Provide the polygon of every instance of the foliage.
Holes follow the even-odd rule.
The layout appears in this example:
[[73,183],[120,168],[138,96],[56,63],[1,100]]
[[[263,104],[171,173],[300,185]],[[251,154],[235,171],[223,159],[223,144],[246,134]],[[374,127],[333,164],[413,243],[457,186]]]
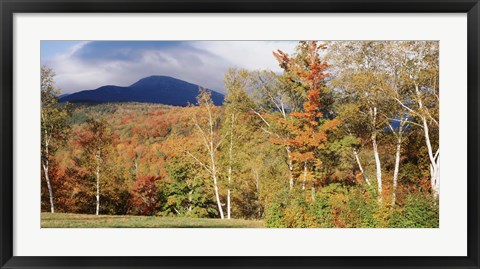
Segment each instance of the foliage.
[[216,205],[210,194],[212,190],[207,185],[204,179],[195,175],[195,170],[192,164],[183,158],[177,158],[169,162],[167,169],[171,182],[167,184],[162,184],[160,191],[160,197],[164,197],[162,204],[162,215],[173,215],[191,217],[213,217],[218,216]]
[[436,204],[432,196],[428,194],[422,193],[416,193],[408,194],[405,198],[404,206],[395,209],[392,214],[389,225],[390,227],[401,228],[416,228],[429,227],[434,228],[439,227],[439,210],[438,203]]
[[130,192],[131,196],[130,201],[131,205],[131,209],[130,213],[137,215],[154,215],[156,212],[158,199],[157,188],[156,183],[159,179],[153,176],[138,176],[132,187]]

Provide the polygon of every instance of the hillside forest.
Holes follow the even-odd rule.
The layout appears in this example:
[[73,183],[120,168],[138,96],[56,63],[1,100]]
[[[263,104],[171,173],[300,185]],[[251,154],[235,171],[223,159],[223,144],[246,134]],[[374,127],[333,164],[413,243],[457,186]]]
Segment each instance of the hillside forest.
[[435,41],[299,41],[293,53],[286,53],[279,49],[272,54],[284,72],[230,68],[224,76],[225,97],[222,106],[212,103],[211,91],[200,87],[195,103],[185,106],[132,102],[102,103],[81,103],[57,102],[62,90],[55,85],[55,70],[43,65],[41,69],[41,211],[55,214],[68,213],[91,215],[138,215],[159,218],[222,219],[226,222],[238,220],[257,220],[264,227],[289,228],[378,228],[439,227],[439,44]]

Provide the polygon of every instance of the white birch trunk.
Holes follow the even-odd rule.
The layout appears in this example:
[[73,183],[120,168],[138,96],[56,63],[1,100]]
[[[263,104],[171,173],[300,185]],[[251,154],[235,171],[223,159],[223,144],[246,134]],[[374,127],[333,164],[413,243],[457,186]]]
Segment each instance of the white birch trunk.
[[[195,120],[195,124],[199,130],[201,134],[208,152],[210,160],[210,167],[209,167],[188,151],[185,152],[192,157],[196,161],[211,175],[213,182],[214,189],[217,205],[221,219],[225,218],[224,217],[222,205],[220,199],[218,186],[217,179],[216,167],[215,156],[215,148],[213,144],[213,133],[211,133],[210,138],[210,142],[208,142],[207,136]],[[211,126],[209,131],[213,132],[213,126]],[[214,124],[213,123],[210,116],[210,124]]]
[[356,149],[354,149],[353,152],[355,158],[360,171],[362,176],[369,187],[371,184],[368,178],[365,173],[359,157],[359,155]]
[[[294,185],[293,170],[293,162],[291,156],[291,152],[290,147],[286,144],[285,148],[287,155],[287,162],[289,173],[289,188],[290,192],[292,190]],[[256,111],[252,109],[253,113],[255,113],[269,128],[270,126],[269,122],[266,119],[261,116],[261,114]],[[286,119],[287,118],[286,113],[283,107],[283,102],[282,105],[282,109],[280,109],[280,113],[281,112],[284,119]],[[271,135],[273,133],[272,132],[264,130],[266,132]],[[281,137],[277,134],[276,134],[279,138]],[[278,104],[277,107],[278,109]]]
[[401,115],[399,122],[399,127],[397,132],[395,132],[395,130],[389,122],[388,125],[391,130],[395,135],[397,139],[396,143],[395,162],[394,172],[393,179],[392,195],[391,206],[395,205],[396,201],[396,192],[398,184],[398,179],[400,163],[401,151],[401,147],[404,128],[405,125],[407,121],[408,117]]
[[374,154],[376,169],[377,186],[378,198],[379,202],[383,201],[382,200],[382,180],[381,163],[378,151],[378,149],[376,137],[377,133],[376,126],[377,111],[377,107],[374,107],[373,110],[371,108],[372,122],[373,130],[372,132],[372,136],[371,136]]
[[227,191],[227,219],[231,219],[231,200],[230,196],[231,192],[230,187]]
[[224,219],[223,209],[221,203],[219,192],[216,170],[215,160],[213,151],[213,143],[211,143],[211,150],[210,154],[212,167],[212,175],[214,186],[215,195],[217,204],[219,210],[220,218],[223,219]]
[[419,115],[422,121],[427,149],[430,162],[431,186],[433,196],[435,200],[438,199],[439,193],[439,147],[435,153],[433,153],[433,148],[431,143],[429,131],[429,127],[427,117],[424,112],[423,101],[422,103],[421,95],[419,90],[418,85],[415,85],[415,89],[417,97],[417,102],[419,106],[420,111]]
[[220,215],[220,218],[223,219],[224,219],[224,216],[222,207],[219,195],[219,190],[218,188],[216,175],[213,176],[214,183],[214,187],[216,200]]
[[393,179],[392,199],[392,205],[395,205],[396,201],[396,191],[398,184],[398,178],[400,162],[401,148],[401,141],[402,143],[401,133],[398,138],[396,147],[395,164]]
[[96,169],[95,174],[97,178],[97,192],[95,196],[97,200],[95,212],[95,215],[99,216],[98,215],[100,212],[100,165],[97,164],[97,171]]
[[439,194],[439,149],[434,155],[430,139],[429,133],[429,129],[426,118],[422,117],[424,133],[428,152],[430,163],[431,185],[432,192],[435,200],[438,198]]
[[224,219],[224,215],[219,194],[219,192],[216,169],[215,154],[215,149],[213,141],[214,141],[214,131],[213,129],[214,125],[210,109],[211,108],[207,107],[208,115],[209,115],[210,135],[210,142],[209,144],[210,148],[209,150],[210,154],[213,182],[214,180],[214,187],[216,200],[220,215],[221,219]]
[[376,168],[377,188],[378,196],[378,200],[381,201],[382,199],[382,179],[381,164],[379,156],[378,149],[376,141],[376,135],[374,135],[372,136],[372,140],[374,155]]
[[51,213],[55,213],[54,206],[53,194],[52,187],[50,182],[49,175],[48,161],[47,160],[46,164],[42,164],[46,181],[48,189],[49,195],[50,207]]
[[434,190],[433,193],[435,201],[435,204],[437,200],[439,195],[439,184],[440,186],[439,179],[440,172],[439,171],[440,169],[439,164],[439,160],[438,155],[436,160],[435,167],[436,167],[435,172],[433,178],[434,178],[433,189]]
[[45,179],[46,181],[49,194],[50,207],[51,213],[55,213],[54,206],[53,191],[50,180],[49,175],[49,140],[47,131],[45,129],[45,136],[44,140],[45,154],[46,154],[45,158],[45,162],[42,162],[42,166],[44,171]]

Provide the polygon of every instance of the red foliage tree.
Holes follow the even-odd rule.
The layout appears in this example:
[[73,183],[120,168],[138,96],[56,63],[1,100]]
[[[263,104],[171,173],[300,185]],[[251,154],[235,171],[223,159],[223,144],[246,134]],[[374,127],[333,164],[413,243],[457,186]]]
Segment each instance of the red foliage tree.
[[158,200],[158,196],[156,183],[159,179],[158,177],[150,176],[138,176],[135,181],[130,192],[131,196],[130,201],[132,210],[134,214],[147,215],[154,215],[157,207]]

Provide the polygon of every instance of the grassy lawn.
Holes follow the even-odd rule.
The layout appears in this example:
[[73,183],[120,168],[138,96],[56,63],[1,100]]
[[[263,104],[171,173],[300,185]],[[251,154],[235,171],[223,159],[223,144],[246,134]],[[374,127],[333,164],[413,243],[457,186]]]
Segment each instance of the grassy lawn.
[[143,216],[132,216],[128,215],[124,216],[98,215],[100,216],[82,214],[50,213],[41,213],[41,227],[44,228],[264,228],[263,221],[235,219],[228,220],[199,218],[171,217]]

